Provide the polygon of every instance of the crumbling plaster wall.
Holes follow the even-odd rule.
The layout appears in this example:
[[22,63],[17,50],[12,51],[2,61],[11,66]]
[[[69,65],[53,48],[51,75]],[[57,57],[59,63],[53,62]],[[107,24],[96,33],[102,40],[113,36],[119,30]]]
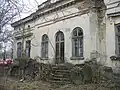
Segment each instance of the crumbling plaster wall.
[[89,58],[90,56],[89,54],[91,50],[90,45],[91,45],[90,40],[89,24],[89,16],[86,14],[79,16],[63,21],[58,22],[44,27],[38,28],[36,26],[35,32],[34,30],[34,34],[36,38],[36,41],[35,39],[31,42],[36,43],[38,43],[39,46],[37,47],[32,47],[34,48],[32,52],[32,57],[35,57],[36,55],[41,56],[41,39],[42,35],[47,34],[49,38],[49,55],[48,53],[49,57],[49,60],[40,60],[40,62],[47,63],[54,63],[55,61],[54,62],[55,54],[55,38],[56,38],[55,36],[58,31],[62,31],[64,33],[65,39],[65,62],[67,62],[75,64],[79,64],[85,61],[83,60],[73,60],[69,59],[72,57],[72,32],[75,27],[81,27],[83,29],[84,35],[84,56],[85,58]]
[[[49,45],[48,56],[49,56],[48,60],[39,60],[40,62],[45,63],[49,63],[53,64],[55,61],[55,35],[58,31],[62,31],[64,33],[65,39],[65,62],[68,62],[74,64],[79,64],[84,62],[84,60],[73,60],[69,59],[72,57],[72,32],[75,27],[81,27],[83,29],[84,37],[84,59],[90,58],[91,44],[90,33],[89,24],[90,26],[89,21],[90,21],[89,14],[84,14],[80,15],[64,20],[57,22],[56,18],[61,19],[60,17],[65,17],[63,16],[70,15],[76,13],[76,15],[81,13],[78,12],[82,12],[82,9],[79,9],[79,5],[77,3],[77,5],[66,8],[62,10],[60,10],[48,15],[46,15],[35,20],[33,21],[35,22],[26,23],[25,27],[26,26],[30,25],[30,26],[34,27],[33,32],[32,30],[33,34],[31,41],[32,45],[31,50],[31,58],[34,58],[38,56],[41,57],[41,40],[43,35],[46,34],[48,35],[49,39]],[[52,22],[53,23],[49,25],[45,25],[50,23]],[[87,9],[85,6],[84,9]],[[44,24],[41,24],[42,23]]]
[[[41,60],[41,62],[48,63],[54,63],[55,51],[55,33],[60,30],[61,32],[62,30],[65,36],[65,56],[66,62],[72,63],[75,64],[79,64],[83,62],[87,59],[92,59],[96,58],[101,64],[105,64],[106,58],[106,31],[105,16],[106,8],[104,3],[103,0],[85,0],[81,2],[83,3],[79,3],[75,6],[69,7],[61,11],[58,11],[49,15],[45,15],[44,17],[41,17],[32,22],[26,24],[26,26],[30,25],[31,26],[34,28],[33,31],[32,44],[34,44],[31,49],[31,58],[34,58],[38,56],[41,57],[41,38],[43,34],[48,34],[49,39],[50,41],[49,46],[49,50],[48,56],[49,54],[49,60]],[[72,55],[72,45],[71,40],[72,30],[76,27],[80,27],[83,29],[84,37],[84,60],[70,60],[70,58]],[[41,27],[41,25],[41,23],[46,22],[54,18],[55,19],[62,16],[71,14],[72,13],[76,13],[83,10],[84,9],[86,9],[89,8],[89,13],[87,14],[80,15],[73,18],[72,18],[58,22],[53,23],[53,24]],[[46,25],[44,24],[42,24],[42,25]]]
[[[106,26],[104,21],[105,17],[105,12],[106,8],[104,2],[101,0],[99,0],[99,3],[97,0],[93,1],[84,0],[84,2],[77,4],[76,7],[78,9],[73,8],[73,7],[68,9],[68,8],[65,10],[70,10],[71,12],[75,12],[76,9],[81,10],[86,8],[90,8],[89,14],[84,15],[69,19],[70,20],[66,20],[63,22],[58,22],[54,24],[50,25],[46,27],[39,28],[39,32],[40,30],[42,35],[38,35],[38,31],[37,30],[35,35],[40,36],[41,36],[41,38],[44,33],[48,34],[51,39],[51,43],[53,47],[52,48],[50,44],[49,47],[49,56],[50,60],[45,60],[41,62],[43,62],[48,63],[46,62],[52,63],[54,59],[52,59],[56,56],[54,56],[55,51],[53,49],[55,45],[55,41],[54,41],[55,37],[55,33],[59,30],[63,31],[63,32],[66,36],[66,32],[64,30],[68,28],[70,30],[67,30],[67,37],[65,36],[65,55],[66,62],[72,63],[75,64],[79,64],[85,60],[88,59],[92,59],[92,58],[96,57],[98,61],[99,58],[99,62],[102,64],[105,64],[106,58],[106,41],[105,43],[106,37],[105,38],[106,32]],[[79,27],[83,28],[84,34],[84,60],[70,60],[71,54],[72,54],[72,50],[71,36],[72,31],[74,28],[74,26],[81,26]],[[52,18],[51,16],[55,16],[53,14],[52,15],[46,18]],[[39,47],[35,49],[38,50],[40,50],[40,47]],[[80,21],[88,21],[85,23]],[[58,16],[60,12],[59,10],[58,14]],[[86,26],[86,29],[83,27]],[[94,55],[90,55],[90,54],[94,54]],[[65,14],[67,13],[65,12],[64,12]],[[40,57],[40,52],[39,55]],[[62,25],[62,29],[61,27]],[[51,36],[52,34],[53,36]],[[91,56],[91,58],[89,57]],[[34,54],[33,55],[34,57]]]
[[[112,56],[117,56],[116,53],[116,43],[117,45],[116,40],[116,29],[115,25],[120,23],[120,16],[116,16],[114,17],[107,15],[111,13],[115,13],[120,12],[120,5],[119,7],[120,0],[112,0],[109,2],[108,3],[109,0],[104,0],[107,7],[106,16],[106,44],[107,48],[106,46],[107,58],[107,65],[110,66],[115,67],[119,67],[120,66],[120,62],[118,61],[113,61],[109,58]],[[112,15],[114,14],[110,14]]]
[[91,58],[89,59],[93,60],[97,60],[98,62],[99,63],[103,65],[107,64],[106,63],[106,23],[105,21],[106,17],[105,19],[106,10],[106,6],[103,0],[90,0],[91,4],[90,5],[91,10],[90,8],[90,16],[91,14],[90,19],[90,26],[91,30],[90,28],[91,32],[90,30],[91,34],[92,43],[93,47],[92,45],[92,50],[90,54]]

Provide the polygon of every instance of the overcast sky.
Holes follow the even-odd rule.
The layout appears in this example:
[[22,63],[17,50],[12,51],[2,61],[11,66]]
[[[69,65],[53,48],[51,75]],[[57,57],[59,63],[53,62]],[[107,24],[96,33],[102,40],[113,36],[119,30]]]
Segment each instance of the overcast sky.
[[25,5],[26,10],[23,10],[25,11],[21,14],[21,18],[23,18],[31,14],[31,13],[36,11],[38,6],[39,5],[43,2],[47,0],[23,0],[23,1]]
[[[26,11],[25,9],[23,13],[21,13],[21,15],[16,18],[13,22],[18,21],[18,20],[26,17],[31,14],[31,13],[36,11],[38,6],[39,5],[43,2],[47,0],[23,0],[23,2],[25,5]],[[7,45],[6,50],[8,50],[6,51],[11,50],[11,43],[9,42],[5,45]],[[9,27],[10,28],[11,30],[11,27]],[[13,29],[14,28],[12,28],[12,29]]]

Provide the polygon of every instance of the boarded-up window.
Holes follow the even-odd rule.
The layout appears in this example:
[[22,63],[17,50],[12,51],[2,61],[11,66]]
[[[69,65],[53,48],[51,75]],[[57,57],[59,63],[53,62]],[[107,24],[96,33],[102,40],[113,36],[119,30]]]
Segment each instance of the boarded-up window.
[[21,57],[22,55],[22,44],[23,43],[19,42],[17,44],[17,57]]
[[45,33],[42,37],[41,50],[41,57],[44,58],[48,58],[48,37]]
[[83,57],[83,31],[80,27],[76,27],[73,31],[72,36],[72,56],[75,57]]
[[26,42],[26,56],[29,57],[30,57],[31,45],[31,41],[29,40],[27,41]]

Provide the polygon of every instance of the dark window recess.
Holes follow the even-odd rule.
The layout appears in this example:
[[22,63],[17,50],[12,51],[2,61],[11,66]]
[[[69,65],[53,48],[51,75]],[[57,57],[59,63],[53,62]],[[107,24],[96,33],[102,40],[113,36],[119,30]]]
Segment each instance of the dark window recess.
[[31,45],[31,41],[29,40],[27,41],[26,42],[26,56],[29,57],[30,57]]
[[72,56],[75,57],[83,57],[83,32],[81,28],[80,27],[76,27],[73,31],[72,40]]
[[120,56],[120,25],[118,25],[116,26],[117,30],[117,33],[116,38],[117,36],[116,40],[117,38],[117,46],[116,44],[117,48],[117,55]]
[[23,43],[19,42],[17,44],[17,56],[18,58],[22,56],[22,44]]
[[41,50],[41,57],[44,58],[48,58],[48,37],[45,33],[42,37]]

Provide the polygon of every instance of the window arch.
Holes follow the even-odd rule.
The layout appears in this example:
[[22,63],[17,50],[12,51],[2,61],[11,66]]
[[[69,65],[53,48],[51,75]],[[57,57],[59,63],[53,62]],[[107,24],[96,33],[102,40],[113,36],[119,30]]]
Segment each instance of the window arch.
[[64,41],[64,36],[63,32],[60,31],[56,33],[56,42],[63,41]]
[[42,37],[41,50],[41,57],[44,58],[48,58],[48,37],[45,33]]
[[73,29],[72,36],[72,56],[75,57],[83,57],[83,30],[79,27],[77,27]]

